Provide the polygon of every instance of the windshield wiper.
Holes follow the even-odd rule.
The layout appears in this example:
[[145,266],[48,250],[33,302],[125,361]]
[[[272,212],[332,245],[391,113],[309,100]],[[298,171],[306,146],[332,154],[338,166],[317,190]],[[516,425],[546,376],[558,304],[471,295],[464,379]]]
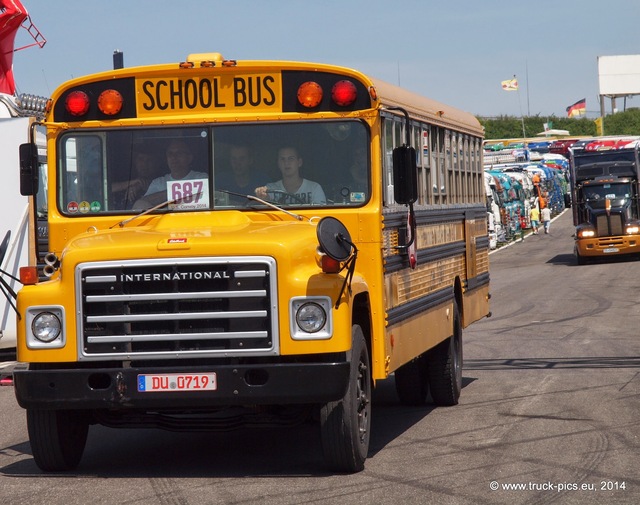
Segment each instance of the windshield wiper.
[[303,220],[303,216],[293,213],[279,206],[255,196],[247,194],[243,194],[221,189],[216,189],[218,191],[232,195],[247,198],[245,199],[256,201],[265,205],[269,207],[273,208],[293,217],[298,220]]
[[201,192],[195,194],[174,199],[167,200],[163,202],[141,212],[127,219],[121,221],[109,227],[111,229],[117,226],[122,228],[127,224],[138,218],[160,209],[164,207],[172,204],[176,204],[180,202],[186,198],[192,198],[198,196],[203,193]]
[[[121,221],[111,226],[110,229],[117,227],[115,226],[123,227],[127,224],[138,218],[160,209],[169,205],[178,203],[186,197],[168,200],[143,211],[127,219]],[[218,191],[256,201],[269,207],[273,208],[293,217],[298,220],[303,220],[303,216],[288,211],[272,203],[252,195],[238,193],[226,190],[217,189]],[[192,195],[189,197],[198,196],[196,195]]]

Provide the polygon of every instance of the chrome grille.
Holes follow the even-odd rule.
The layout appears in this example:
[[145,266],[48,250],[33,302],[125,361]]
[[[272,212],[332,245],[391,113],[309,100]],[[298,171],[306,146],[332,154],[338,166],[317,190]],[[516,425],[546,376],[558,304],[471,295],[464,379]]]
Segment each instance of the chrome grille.
[[207,258],[89,263],[80,264],[76,271],[76,280],[79,312],[77,323],[81,331],[79,359],[127,359],[183,357],[232,356],[248,355],[255,356],[278,354],[278,339],[273,337],[277,328],[276,295],[276,267],[273,259],[264,257],[240,257],[236,258]]
[[621,214],[611,214],[609,217],[605,214],[599,214],[596,219],[597,235],[600,237],[623,235],[624,229]]

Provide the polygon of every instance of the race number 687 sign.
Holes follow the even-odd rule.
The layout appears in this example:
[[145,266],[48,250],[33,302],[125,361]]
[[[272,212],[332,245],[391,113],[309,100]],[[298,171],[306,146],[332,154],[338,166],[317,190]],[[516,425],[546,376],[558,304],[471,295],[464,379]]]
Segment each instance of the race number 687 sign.
[[189,180],[167,181],[167,193],[168,199],[173,202],[169,206],[170,209],[179,210],[204,209],[209,208],[209,202],[208,179],[193,179]]

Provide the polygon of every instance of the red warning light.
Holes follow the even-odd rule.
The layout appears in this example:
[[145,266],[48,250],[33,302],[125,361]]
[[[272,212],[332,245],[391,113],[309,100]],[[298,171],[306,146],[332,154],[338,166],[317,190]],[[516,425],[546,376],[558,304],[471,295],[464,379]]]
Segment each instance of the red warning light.
[[65,101],[65,105],[66,109],[71,115],[76,116],[81,116],[86,114],[89,110],[90,102],[88,95],[82,91],[72,91],[67,97]]
[[357,97],[357,90],[355,85],[351,81],[345,80],[341,80],[334,85],[331,93],[332,99],[337,105],[342,106],[348,106],[354,103]]

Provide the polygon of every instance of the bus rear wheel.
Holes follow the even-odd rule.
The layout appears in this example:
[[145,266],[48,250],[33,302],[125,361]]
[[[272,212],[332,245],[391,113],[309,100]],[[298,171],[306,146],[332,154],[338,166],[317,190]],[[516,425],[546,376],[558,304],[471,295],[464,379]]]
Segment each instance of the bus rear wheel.
[[453,305],[454,318],[453,325],[453,334],[427,353],[427,373],[432,402],[440,406],[452,406],[458,403],[462,387],[462,367],[463,363],[462,340],[462,330],[460,313],[456,301]]
[[363,470],[369,447],[371,416],[371,371],[368,348],[360,325],[354,325],[352,329],[352,346],[350,376],[347,390],[343,398],[337,401],[329,402],[321,407],[320,420],[322,446],[325,460],[333,471],[352,473]]
[[421,406],[426,404],[427,396],[429,388],[428,385],[426,365],[424,356],[420,356],[402,366],[394,372],[396,392],[401,403],[408,406]]
[[82,457],[87,440],[89,423],[83,412],[67,410],[47,410],[27,409],[27,426],[32,452],[36,464],[42,471],[64,471],[71,470],[77,467]]

